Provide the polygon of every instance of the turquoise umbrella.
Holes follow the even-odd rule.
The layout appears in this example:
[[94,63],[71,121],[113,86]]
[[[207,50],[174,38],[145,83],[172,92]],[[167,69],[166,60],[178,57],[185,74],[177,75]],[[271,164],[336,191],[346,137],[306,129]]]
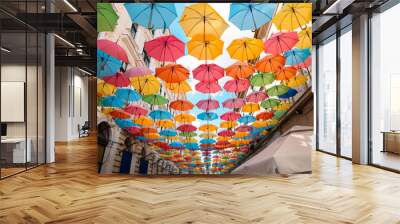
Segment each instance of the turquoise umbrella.
[[286,62],[285,64],[290,66],[295,65],[297,65],[305,61],[311,54],[310,49],[308,48],[303,49],[295,48],[294,49],[284,52],[284,57],[286,58]]
[[106,96],[101,98],[100,99],[100,106],[107,107],[111,107],[122,108],[124,105],[125,104],[124,101],[119,98],[115,96]]
[[158,119],[161,120],[168,119],[172,119],[172,116],[170,112],[161,110],[154,110],[149,113],[149,116],[154,120]]
[[123,62],[98,49],[97,50],[97,76],[98,78],[102,78],[107,76],[111,76],[118,72],[122,66]]
[[229,20],[234,24],[241,30],[255,30],[271,20],[276,10],[277,4],[269,3],[231,3],[230,7]]
[[118,88],[115,93],[116,96],[121,99],[127,102],[131,102],[138,101],[141,97],[141,95],[134,90],[133,90],[129,88]]
[[164,29],[168,28],[173,21],[177,18],[177,14],[176,9],[174,3],[125,3],[124,5],[128,13],[131,18],[132,22],[137,23],[147,28],[158,29]]
[[201,120],[211,121],[217,119],[218,119],[218,115],[216,113],[212,112],[203,112],[199,114],[198,113],[197,118]]

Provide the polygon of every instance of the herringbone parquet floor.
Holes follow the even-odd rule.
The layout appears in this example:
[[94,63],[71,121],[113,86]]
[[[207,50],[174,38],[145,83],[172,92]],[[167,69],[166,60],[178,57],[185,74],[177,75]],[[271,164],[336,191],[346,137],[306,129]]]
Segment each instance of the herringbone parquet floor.
[[0,181],[0,223],[143,223],[222,223],[366,223],[400,223],[400,175],[384,171],[373,167],[353,165],[348,161],[313,151],[313,173],[287,177],[164,177],[138,177],[114,175],[110,176],[99,176],[96,172],[96,145],[94,137],[67,144],[57,144],[57,163],[40,167],[22,174]]

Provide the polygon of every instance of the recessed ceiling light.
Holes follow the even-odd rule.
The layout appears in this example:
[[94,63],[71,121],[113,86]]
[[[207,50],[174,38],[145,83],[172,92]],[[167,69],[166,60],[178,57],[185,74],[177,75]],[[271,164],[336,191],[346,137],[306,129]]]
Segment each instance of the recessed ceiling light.
[[67,0],[63,0],[65,4],[69,6],[74,12],[78,12],[78,10]]
[[12,51],[4,47],[1,47],[1,49],[0,47],[1,51],[3,51],[7,53],[10,53]]
[[54,36],[66,44],[73,48],[75,48],[75,44],[74,46],[73,44],[62,37],[56,34],[54,34]]

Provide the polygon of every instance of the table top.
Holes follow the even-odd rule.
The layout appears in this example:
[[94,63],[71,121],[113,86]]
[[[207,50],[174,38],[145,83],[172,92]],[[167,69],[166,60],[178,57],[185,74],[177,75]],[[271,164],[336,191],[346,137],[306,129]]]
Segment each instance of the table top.
[[[1,143],[16,143],[25,142],[25,138],[4,138],[6,139],[1,139]],[[29,138],[28,137],[27,141],[31,140]]]
[[400,131],[381,131],[381,133],[388,134],[400,134]]

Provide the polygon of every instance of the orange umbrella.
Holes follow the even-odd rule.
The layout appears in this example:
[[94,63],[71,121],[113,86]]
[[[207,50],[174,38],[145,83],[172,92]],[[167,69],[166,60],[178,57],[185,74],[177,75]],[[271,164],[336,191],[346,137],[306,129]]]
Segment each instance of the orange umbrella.
[[263,112],[262,112],[256,115],[256,118],[259,120],[266,120],[272,118],[274,114],[272,114],[274,113],[269,111],[265,111]]
[[202,35],[201,34],[194,36],[187,44],[188,49],[188,53],[193,56],[200,60],[213,60],[217,57],[222,54],[223,50],[223,46],[224,42],[216,37],[211,35]]
[[215,131],[219,128],[218,127],[212,124],[205,124],[201,126],[200,125],[199,130],[205,132],[210,132]]
[[157,126],[163,128],[171,128],[175,126],[174,123],[170,120],[158,120],[156,123]]
[[181,65],[177,64],[170,64],[163,67],[156,68],[156,76],[168,83],[177,83],[181,82],[185,80],[189,77],[189,71]]
[[176,100],[170,103],[170,108],[181,111],[185,111],[190,110],[195,106],[189,101],[185,100]]
[[108,114],[115,118],[119,118],[124,119],[130,118],[130,114],[124,111],[124,110],[119,109],[115,109]]
[[239,124],[235,121],[223,121],[220,123],[220,127],[223,128],[232,128],[237,126]]
[[255,72],[255,70],[253,66],[247,63],[243,62],[237,62],[233,64],[225,69],[227,75],[232,77],[236,79],[242,78],[246,78],[248,77]]
[[175,114],[174,118],[177,122],[184,123],[189,123],[195,121],[196,119],[193,115],[185,113],[180,114],[176,115]]
[[260,108],[260,107],[258,103],[249,103],[245,104],[242,108],[242,112],[245,112],[250,113],[255,112],[261,109]]
[[262,120],[258,120],[252,123],[252,125],[256,128],[261,128],[267,126],[268,126],[268,121]]
[[287,80],[295,76],[296,76],[297,70],[296,68],[292,67],[286,67],[282,69],[278,72],[276,72],[276,80]]
[[227,141],[231,140],[231,137],[225,136],[219,136],[218,138],[217,136],[217,141]]
[[286,59],[282,55],[272,56],[270,55],[263,58],[256,63],[256,67],[258,71],[263,72],[271,72],[275,73],[279,71],[283,68]]
[[157,129],[148,127],[143,127],[145,128],[141,128],[141,132],[144,134],[155,133],[157,133]]
[[181,94],[186,93],[192,90],[190,86],[186,80],[181,82],[175,83],[169,83],[165,82],[165,85],[168,89],[170,91],[173,93],[177,94]]
[[149,118],[144,116],[140,116],[134,119],[134,123],[144,126],[149,126],[153,125],[153,121]]

